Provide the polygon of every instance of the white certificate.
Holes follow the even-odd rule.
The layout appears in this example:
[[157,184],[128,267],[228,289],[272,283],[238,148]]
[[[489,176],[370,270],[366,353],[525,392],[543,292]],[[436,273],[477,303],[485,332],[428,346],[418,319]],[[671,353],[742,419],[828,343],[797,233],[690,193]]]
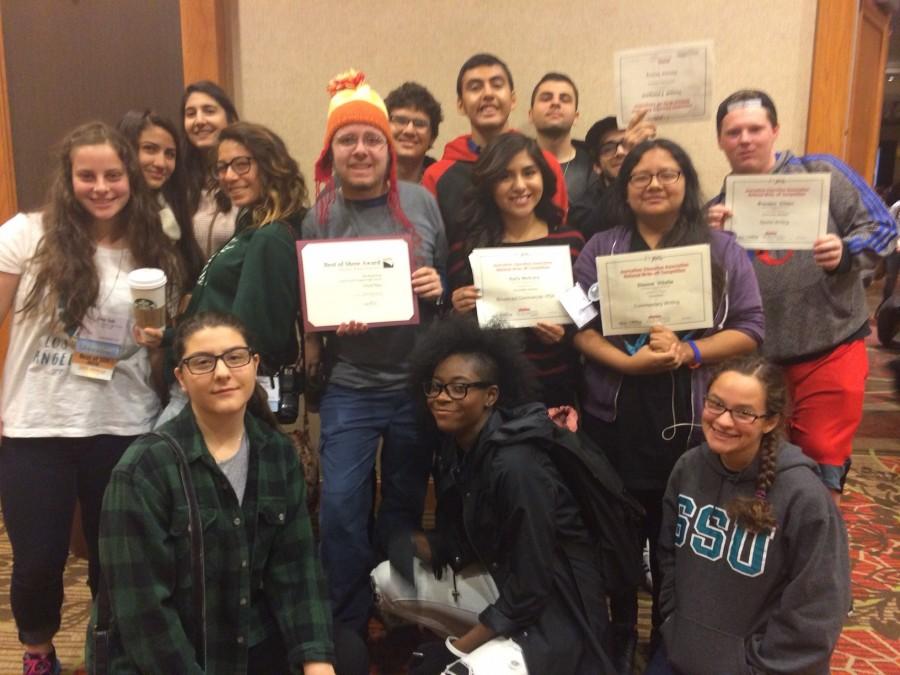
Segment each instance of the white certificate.
[[599,297],[603,335],[644,334],[654,325],[661,324],[674,331],[708,328],[713,325],[713,314],[710,248],[708,244],[702,244],[599,257],[596,258]]
[[311,332],[332,330],[342,323],[353,321],[379,326],[418,323],[418,305],[411,285],[411,249],[409,237],[404,236],[389,237],[311,240],[297,241],[297,248],[304,328]]
[[474,249],[469,258],[475,285],[481,292],[481,297],[475,301],[479,324],[483,327],[495,321],[501,322],[504,327],[516,328],[533,326],[538,323],[568,324],[573,322],[557,296],[573,286],[573,279],[570,248],[566,245],[550,246],[522,246]]
[[646,120],[677,120],[700,119],[707,117],[710,111],[713,58],[713,44],[711,40],[675,44],[614,52],[614,73],[618,124],[620,128],[625,128],[633,114],[640,110],[649,109]]
[[771,250],[811,250],[816,239],[826,234],[828,221],[831,177],[830,173],[804,173],[796,174],[734,175],[726,177],[725,205],[732,211],[732,217],[725,222],[725,228],[734,231],[740,244],[745,248]]

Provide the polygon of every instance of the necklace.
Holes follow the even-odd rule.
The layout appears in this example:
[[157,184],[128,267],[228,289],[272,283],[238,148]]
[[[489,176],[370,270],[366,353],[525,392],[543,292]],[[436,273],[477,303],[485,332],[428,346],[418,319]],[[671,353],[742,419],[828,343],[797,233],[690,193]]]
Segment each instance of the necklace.
[[105,298],[100,303],[96,305],[97,310],[103,307],[110,298],[115,289],[120,276],[125,252],[129,249],[124,248],[120,250],[120,254],[117,266],[116,274],[109,290]]

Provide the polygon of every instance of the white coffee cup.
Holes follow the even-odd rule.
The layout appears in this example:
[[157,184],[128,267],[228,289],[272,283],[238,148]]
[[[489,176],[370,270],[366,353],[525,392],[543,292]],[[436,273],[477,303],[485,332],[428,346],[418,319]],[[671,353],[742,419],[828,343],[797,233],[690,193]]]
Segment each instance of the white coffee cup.
[[164,270],[153,268],[138,268],[129,273],[128,282],[132,293],[134,318],[137,325],[143,328],[151,327],[156,328],[164,328],[166,323],[166,288],[167,278]]

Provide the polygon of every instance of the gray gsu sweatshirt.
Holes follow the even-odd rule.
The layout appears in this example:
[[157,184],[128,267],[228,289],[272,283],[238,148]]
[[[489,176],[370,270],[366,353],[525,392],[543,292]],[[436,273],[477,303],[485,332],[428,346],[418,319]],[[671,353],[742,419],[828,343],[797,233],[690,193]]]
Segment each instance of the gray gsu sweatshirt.
[[730,520],[724,508],[735,495],[754,495],[759,457],[740,473],[729,472],[705,443],[685,453],[676,464],[668,482],[659,547],[662,581],[660,601],[664,622],[661,629],[670,663],[681,672],[699,675],[766,673],[829,673],[829,658],[838,638],[850,604],[848,541],[842,517],[816,473],[817,467],[798,447],[783,442],[776,461],[776,476],[768,497],[774,508],[777,524],[773,532],[753,534]]

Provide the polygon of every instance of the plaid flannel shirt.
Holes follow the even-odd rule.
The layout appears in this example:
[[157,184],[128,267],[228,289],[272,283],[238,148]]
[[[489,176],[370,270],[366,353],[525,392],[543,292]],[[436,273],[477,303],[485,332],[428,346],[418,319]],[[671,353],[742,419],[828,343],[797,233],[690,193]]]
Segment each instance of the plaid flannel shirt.
[[[205,674],[246,673],[248,648],[279,632],[284,642],[292,670],[297,673],[306,661],[334,661],[330,613],[305,503],[305,482],[291,442],[248,413],[244,419],[250,447],[247,487],[242,505],[207,449],[189,404],[180,415],[162,427],[185,448],[202,516],[206,574],[207,658]],[[109,586],[113,619],[112,672],[171,673],[201,673],[187,627],[192,624],[190,545],[187,508],[173,451],[159,439],[141,438],[131,445],[113,472],[104,498],[100,529],[100,558],[104,577]]]

